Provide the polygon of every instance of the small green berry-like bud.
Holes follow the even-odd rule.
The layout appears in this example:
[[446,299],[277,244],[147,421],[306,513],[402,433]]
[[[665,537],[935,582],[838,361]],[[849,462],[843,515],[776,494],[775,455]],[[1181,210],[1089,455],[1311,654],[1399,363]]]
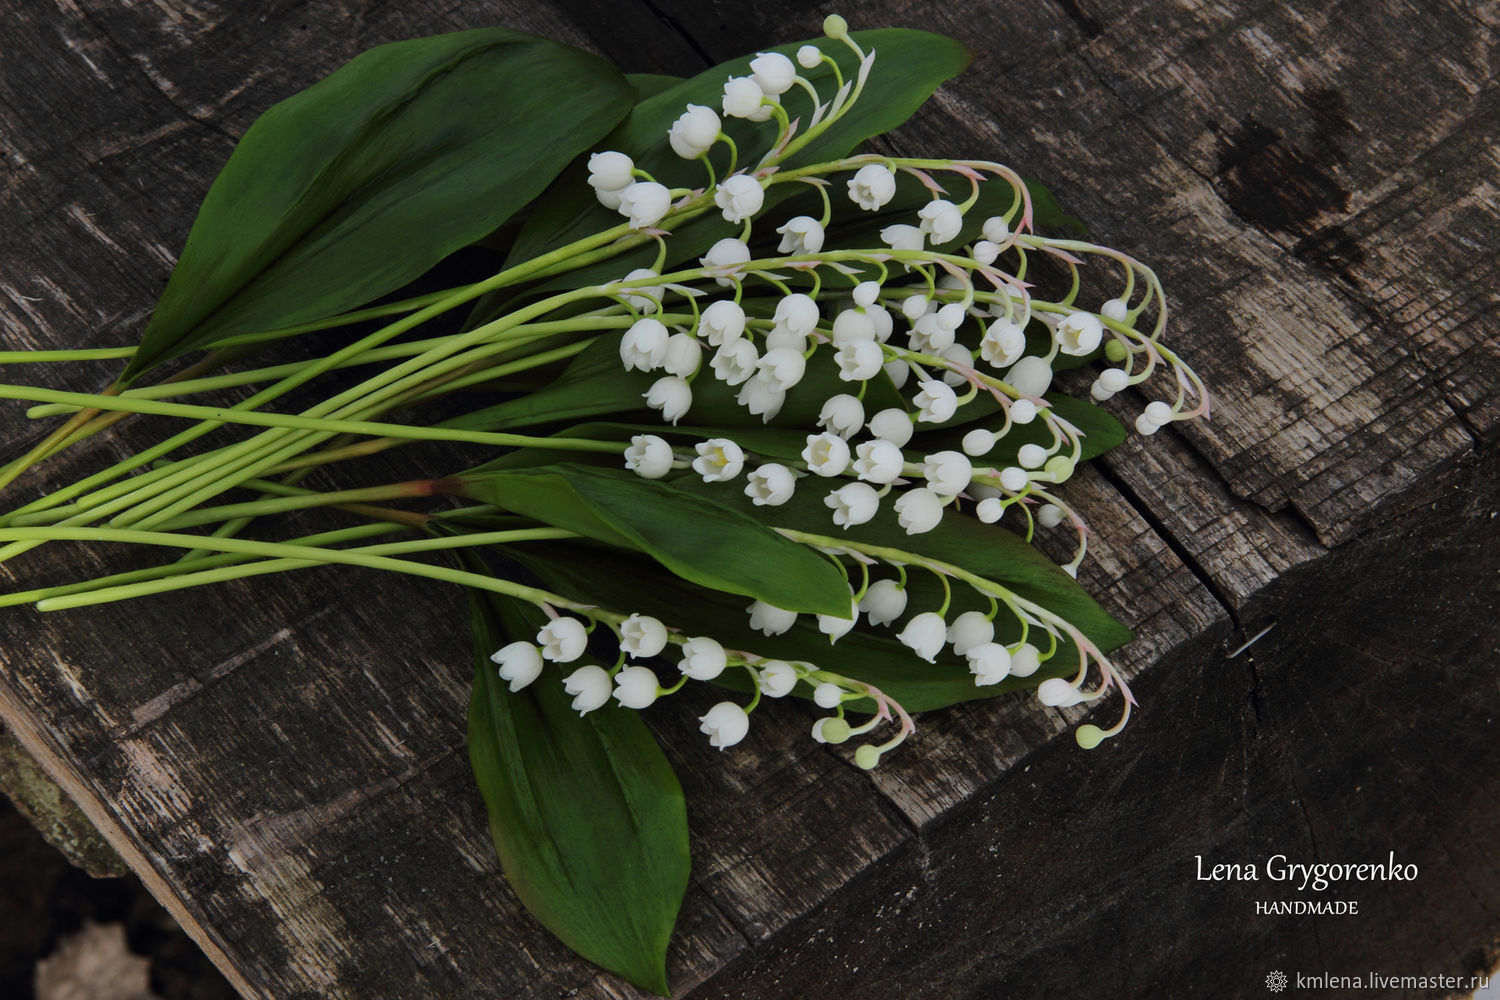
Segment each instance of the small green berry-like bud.
[[1128,352],[1124,344],[1118,341],[1112,339],[1107,342],[1105,346],[1105,355],[1111,362],[1118,363],[1123,361],[1126,357]]
[[1047,461],[1043,470],[1052,477],[1054,482],[1060,483],[1065,481],[1071,476],[1074,469],[1074,462],[1067,456],[1058,455]]
[[861,769],[870,770],[878,765],[881,754],[880,750],[874,745],[867,744],[859,747],[855,753],[855,762]]
[[1097,747],[1105,738],[1103,731],[1098,726],[1087,724],[1078,728],[1075,734],[1075,738],[1078,745],[1085,750],[1091,750]]
[[848,28],[846,20],[841,15],[833,14],[825,18],[823,29],[826,36],[835,40],[842,40],[848,36]]
[[848,740],[851,735],[851,728],[845,720],[838,718],[830,718],[822,724],[821,734],[826,742],[832,744],[840,744]]

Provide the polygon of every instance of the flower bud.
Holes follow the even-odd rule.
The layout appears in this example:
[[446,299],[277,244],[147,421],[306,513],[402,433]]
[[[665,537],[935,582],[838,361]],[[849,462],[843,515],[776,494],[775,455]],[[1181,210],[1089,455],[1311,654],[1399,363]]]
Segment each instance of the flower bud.
[[925,244],[925,235],[924,231],[916,227],[904,224],[895,224],[882,229],[879,234],[881,240],[894,251],[921,251]]
[[836,346],[860,340],[876,340],[875,321],[861,309],[846,309],[836,315],[832,328],[831,342]]
[[1027,469],[1035,469],[1040,467],[1047,461],[1049,453],[1045,447],[1034,443],[1028,443],[1019,448],[1017,454],[1017,460],[1020,466]]
[[762,694],[767,697],[776,698],[784,697],[794,689],[799,679],[796,669],[789,663],[779,660],[767,660],[760,665],[757,681]]
[[745,494],[756,506],[778,506],[787,502],[794,493],[795,476],[786,466],[775,463],[768,463],[749,473]]
[[972,370],[973,356],[969,350],[960,343],[954,343],[938,353],[939,357],[953,366],[944,370],[942,377],[945,383],[956,388],[966,383],[965,370]]
[[635,472],[643,478],[652,479],[662,478],[671,470],[673,459],[673,452],[670,444],[660,437],[653,435],[634,435],[624,454],[626,470]]
[[938,324],[943,328],[951,331],[956,330],[961,326],[967,314],[965,309],[960,303],[948,303],[939,308],[936,314]]
[[1053,373],[1050,363],[1042,357],[1030,356],[1021,358],[1004,376],[1004,380],[1024,396],[1040,397],[1047,392],[1051,384]]
[[822,52],[815,45],[807,44],[798,48],[796,55],[798,64],[804,69],[812,69],[818,66],[822,59]]
[[737,476],[743,467],[744,453],[740,446],[729,438],[712,438],[696,444],[695,449],[698,457],[693,460],[692,467],[706,482],[725,482]]
[[950,242],[957,237],[962,228],[963,222],[962,214],[956,205],[944,199],[936,199],[927,203],[919,210],[918,215],[921,220],[920,230],[929,236],[934,247]]
[[748,607],[750,627],[769,637],[783,634],[794,626],[797,616],[796,612],[779,608],[757,599]]
[[957,398],[952,388],[939,380],[929,380],[919,383],[919,391],[912,401],[919,411],[918,418],[919,422],[940,423],[949,419],[955,414],[957,407]]
[[655,182],[641,181],[630,184],[622,191],[618,212],[628,218],[631,229],[641,229],[654,226],[669,212],[671,201],[670,192],[665,186]]
[[1103,316],[1116,322],[1125,322],[1128,317],[1128,305],[1123,299],[1114,298],[1103,303],[1100,312]]
[[940,496],[954,496],[966,489],[973,475],[972,465],[966,456],[956,451],[942,451],[925,456],[923,474],[928,484],[928,488]]
[[967,656],[977,647],[992,642],[994,635],[994,623],[981,611],[970,611],[962,614],[948,627],[946,638],[959,656]]
[[1038,410],[1037,405],[1027,399],[1014,400],[1010,405],[1009,410],[1010,419],[1016,424],[1023,425],[1031,423],[1036,417]]
[[774,96],[783,94],[793,86],[796,76],[796,69],[791,60],[781,53],[758,53],[749,65],[754,80],[765,94]]
[[841,703],[844,692],[839,685],[829,682],[818,683],[814,690],[813,695],[814,703],[823,709],[834,709]]
[[904,409],[892,407],[881,411],[872,418],[867,426],[870,433],[876,437],[890,442],[899,448],[905,446],[911,439],[914,429],[910,416]]
[[1143,413],[1135,419],[1134,425],[1138,433],[1147,436],[1153,435],[1160,429],[1159,425],[1149,419],[1147,415]]
[[831,14],[825,17],[823,24],[824,34],[832,40],[842,40],[848,37],[848,28],[846,20],[842,16],[835,14]]
[[715,204],[721,211],[725,220],[733,224],[738,224],[755,215],[763,207],[764,197],[764,190],[759,182],[752,177],[744,174],[735,174],[719,183],[715,191],[714,198]]
[[731,299],[721,299],[710,304],[701,312],[697,335],[711,346],[720,347],[741,337],[746,327],[746,316],[742,307]]
[[1086,724],[1079,727],[1075,733],[1075,739],[1079,747],[1085,750],[1095,749],[1106,737],[1104,731],[1094,724]]
[[1026,470],[1016,467],[1008,467],[1000,471],[999,481],[1002,488],[1012,493],[1018,493],[1026,489],[1029,484],[1030,480]]
[[585,665],[564,678],[564,685],[566,693],[574,696],[570,707],[582,716],[607,704],[611,694],[611,680],[609,674],[599,665]]
[[614,688],[613,695],[622,707],[640,710],[648,707],[656,701],[660,691],[658,680],[654,672],[645,666],[627,666],[618,671],[614,678]]
[[1054,504],[1049,504],[1042,507],[1037,514],[1037,521],[1044,528],[1056,527],[1063,520],[1065,512],[1059,507]]
[[837,348],[835,355],[835,360],[838,366],[840,379],[847,381],[866,381],[878,375],[883,367],[884,355],[878,343],[872,339],[862,339],[847,342]]
[[859,283],[852,292],[852,297],[856,305],[863,308],[874,306],[878,300],[881,288],[878,282],[872,280]]
[[756,120],[754,116],[761,112],[764,92],[758,83],[751,77],[732,77],[725,84],[722,101],[722,109],[725,116]]
[[1106,389],[1111,392],[1120,392],[1128,386],[1131,377],[1124,371],[1117,368],[1109,368],[1101,372],[1097,381]]
[[519,691],[535,681],[543,670],[543,659],[540,650],[530,642],[518,641],[506,645],[491,655],[490,660],[498,666],[498,676],[503,680],[508,682],[511,693]]
[[[658,285],[641,287],[625,291],[624,297],[628,304],[635,309],[648,314],[659,310],[665,287]],[[630,282],[659,277],[659,272],[649,268],[637,268],[626,275],[623,282]]]
[[899,391],[909,379],[911,372],[911,366],[906,362],[899,359],[894,359],[885,363],[882,367],[893,387]]
[[1002,244],[1008,239],[1011,233],[1010,227],[1004,218],[999,216],[994,216],[985,220],[982,227],[982,234],[985,240],[998,244]]
[[822,406],[818,419],[818,426],[847,440],[859,431],[864,422],[864,414],[863,405],[857,397],[847,394],[838,394],[828,398]]
[[907,604],[908,596],[897,580],[884,579],[872,583],[859,603],[859,610],[865,612],[871,625],[888,625],[903,614]]
[[929,489],[921,488],[915,488],[904,491],[892,505],[898,516],[899,526],[910,535],[924,533],[936,527],[942,518],[943,503],[940,497]]
[[643,395],[649,408],[660,411],[663,419],[675,424],[690,408],[692,400],[691,388],[683,378],[676,376],[667,376],[656,381]]
[[1037,689],[1037,698],[1043,705],[1051,707],[1066,707],[1078,704],[1085,699],[1079,690],[1063,678],[1052,678],[1041,683]]
[[633,183],[632,173],[634,166],[632,159],[622,152],[607,151],[593,154],[589,158],[588,168],[590,173],[589,184],[598,191],[609,191],[618,192]]
[[1145,418],[1159,426],[1164,426],[1174,420],[1174,413],[1172,408],[1167,402],[1157,400],[1150,403],[1146,406],[1144,413]]
[[847,442],[837,435],[826,432],[818,435],[808,435],[805,448],[800,453],[810,472],[823,477],[839,476],[848,467],[850,459],[850,450]]
[[943,647],[946,637],[946,624],[941,616],[934,612],[926,612],[914,616],[898,636],[899,641],[910,648],[921,658],[930,663],[934,661],[937,654]]
[[983,456],[992,450],[997,439],[993,432],[982,428],[977,428],[966,433],[961,442],[962,450],[968,455],[975,457]]
[[882,752],[879,747],[871,744],[866,744],[857,748],[854,756],[854,760],[857,766],[865,770],[872,770],[878,765]]
[[536,641],[542,648],[541,655],[548,660],[561,663],[571,662],[579,657],[584,651],[587,641],[587,632],[583,623],[571,617],[559,617],[551,621],[538,632]]
[[882,343],[888,342],[894,328],[894,321],[889,311],[878,304],[865,307],[865,312],[872,322],[874,327],[876,340]]
[[874,211],[883,207],[895,196],[897,184],[896,175],[886,166],[879,164],[867,164],[859,169],[847,185],[850,198],[863,210]]
[[696,372],[702,360],[702,348],[697,338],[690,334],[679,332],[670,336],[667,341],[661,368],[670,374],[685,378]]
[[1026,677],[1032,675],[1039,669],[1041,661],[1039,649],[1027,642],[1015,649],[1011,650],[1011,675],[1018,677]]
[[707,107],[689,104],[684,114],[677,119],[669,130],[669,144],[674,152],[683,159],[695,159],[707,152],[718,139],[721,126],[719,116]]
[[737,339],[721,346],[710,362],[715,378],[731,386],[739,385],[750,379],[756,372],[759,361],[759,356],[754,345],[747,340]]
[[866,483],[854,482],[828,494],[824,503],[833,510],[833,519],[835,524],[846,529],[852,526],[866,523],[875,516],[879,505],[879,496],[875,490]]
[[930,301],[925,295],[915,294],[909,296],[903,300],[901,307],[903,314],[910,322],[914,323],[929,312]]
[[1055,455],[1047,461],[1043,467],[1043,472],[1050,476],[1054,483],[1061,483],[1070,478],[1075,468],[1075,464],[1071,457],[1064,455]]
[[1000,498],[996,497],[986,497],[976,505],[975,514],[982,523],[997,523],[1002,519],[1005,509]]
[[654,617],[633,613],[620,626],[620,649],[632,658],[655,656],[664,650],[668,640],[668,634],[665,625]]
[[727,656],[724,649],[717,641],[707,637],[694,637],[687,640],[682,647],[683,657],[679,664],[680,671],[691,679],[705,681],[714,679],[724,670],[727,662]]
[[737,704],[725,701],[714,705],[704,716],[700,717],[700,731],[710,737],[710,745],[721,750],[739,743],[748,732],[749,718],[746,712]]
[[979,240],[972,246],[972,255],[974,260],[983,265],[991,265],[998,257],[1001,249],[999,245],[987,240]]

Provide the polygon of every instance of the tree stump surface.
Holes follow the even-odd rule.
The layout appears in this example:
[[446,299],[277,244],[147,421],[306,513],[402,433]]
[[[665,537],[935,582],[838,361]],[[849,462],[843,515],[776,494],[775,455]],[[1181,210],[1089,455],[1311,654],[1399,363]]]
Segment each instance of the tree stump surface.
[[[922,5],[883,0],[845,12],[855,28],[902,25],[946,32],[972,48],[975,63],[889,141],[902,152],[995,158],[1047,183],[1095,239],[1154,265],[1175,308],[1170,341],[1211,386],[1213,419],[1125,444],[1065,488],[1095,531],[1080,580],[1139,635],[1121,656],[1144,707],[1123,737],[1087,755],[1069,734],[1081,715],[1013,697],[926,714],[905,748],[869,775],[807,737],[811,708],[769,712],[735,753],[713,752],[695,729],[712,691],[687,692],[647,713],[685,785],[693,837],[693,877],[668,966],[677,997],[1261,996],[1267,972],[1467,975],[1496,964],[1500,937],[1500,592],[1500,466],[1494,443],[1500,419],[1500,86],[1495,82],[1497,7],[1486,2],[1197,4],[1103,0]],[[635,997],[639,993],[575,958],[521,911],[499,873],[463,746],[471,660],[460,592],[327,569],[51,615],[8,610],[0,627],[0,715],[247,997]],[[6,346],[119,346],[137,338],[212,177],[256,115],[374,44],[449,30],[501,24],[600,51],[627,70],[687,74],[751,49],[817,35],[822,15],[790,3],[428,3],[31,0],[0,21],[0,336]],[[1275,884],[1198,881],[1196,863],[1382,862],[1389,852],[1421,869],[1415,881],[1342,886],[1358,916],[1257,915],[1256,901],[1328,897]],[[8,404],[0,422],[13,450],[43,433]],[[59,577],[93,564],[47,552]],[[1144,398],[1108,403],[1128,424]],[[12,382],[61,376],[22,368]]]

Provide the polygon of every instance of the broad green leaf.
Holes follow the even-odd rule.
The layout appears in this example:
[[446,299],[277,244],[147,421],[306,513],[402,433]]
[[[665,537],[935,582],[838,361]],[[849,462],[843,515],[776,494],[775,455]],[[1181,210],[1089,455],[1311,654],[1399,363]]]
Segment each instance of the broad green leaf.
[[483,29],[379,46],[359,56],[331,76],[268,110],[246,132],[205,199],[173,275],[124,378],[129,380],[165,360],[233,337],[323,318],[368,302],[413,280],[454,250],[485,237],[545,189],[560,169],[603,136],[630,108],[635,93],[615,68],[594,55],[540,38],[502,29]]
[[609,470],[576,465],[559,465],[541,468],[469,473],[459,478],[460,494],[615,546],[645,553],[675,574],[701,586],[758,599],[798,612],[840,614],[847,612],[849,590],[842,572],[818,552],[785,539],[750,514],[726,506],[714,498],[684,491],[671,484],[645,480],[623,469]]
[[498,677],[488,654],[518,638],[531,637],[545,620],[535,608],[497,595],[471,592],[476,672],[469,713],[469,751],[474,774],[488,811],[493,841],[506,876],[525,908],[574,952],[642,988],[667,996],[665,953],[688,881],[690,864],[686,814],[681,788],[670,766],[637,712],[608,706],[580,718],[571,709],[556,668],[549,668],[538,681],[515,694]]
[[[850,154],[861,142],[902,125],[940,84],[963,70],[972,56],[960,43],[940,35],[905,28],[853,33],[861,45],[878,53],[863,95],[848,114],[784,165],[789,167],[836,159]],[[682,160],[669,150],[667,132],[689,103],[720,108],[723,84],[731,76],[747,76],[752,55],[721,64],[639,103],[628,118],[590,150],[622,150],[665,185],[676,187],[701,188],[707,179],[702,163]],[[567,169],[534,209],[512,252],[511,263],[527,260],[619,222],[619,215],[601,206],[587,182],[587,155]],[[716,241],[741,231],[712,210],[676,229],[667,243],[667,269],[698,258]],[[543,286],[549,289],[578,287],[618,278],[633,269],[651,265],[658,250],[654,243],[599,264],[566,274]],[[724,128],[741,150],[740,167],[753,166],[774,139],[776,124],[724,119]],[[810,98],[798,87],[782,96],[789,115],[807,125],[813,112]],[[857,71],[857,60],[847,47],[821,38],[815,42],[838,61],[847,80]],[[771,210],[803,186],[783,183],[769,188],[761,219],[778,218]],[[836,90],[831,69],[824,64],[801,73],[816,84],[826,102]],[[497,296],[477,306],[471,325],[498,314],[505,297]],[[800,42],[771,49],[793,58]],[[722,145],[713,152],[722,170],[726,154]]]

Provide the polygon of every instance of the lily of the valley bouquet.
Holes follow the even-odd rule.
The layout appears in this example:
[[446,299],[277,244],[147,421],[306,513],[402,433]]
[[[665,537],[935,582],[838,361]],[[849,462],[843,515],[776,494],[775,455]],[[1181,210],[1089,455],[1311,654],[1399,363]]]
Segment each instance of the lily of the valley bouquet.
[[[1117,733],[1132,701],[1106,655],[1130,636],[1073,581],[1087,533],[1062,487],[1081,463],[1121,441],[1125,430],[1095,403],[1054,391],[1058,372],[1093,365],[1093,401],[1156,380],[1135,428],[1144,434],[1205,411],[1203,387],[1160,339],[1167,309],[1153,272],[1119,251],[1039,233],[1068,223],[1048,197],[999,163],[891,156],[863,145],[903,121],[969,58],[951,39],[907,29],[852,33],[834,16],[821,39],[741,58],[690,79],[625,75],[591,54],[509,30],[477,30],[379,47],[264,114],[245,135],[206,197],[169,284],[136,348],[6,353],[4,362],[129,359],[103,393],[0,387],[61,424],[5,470],[5,481],[128,416],[160,426],[146,448],[0,516],[0,559],[68,541],[161,547],[161,563],[5,595],[2,603],[72,608],[239,578],[330,565],[393,571],[468,588],[477,661],[469,747],[504,872],[527,909],[577,952],[639,985],[665,993],[664,954],[689,873],[685,810],[678,782],[638,713],[689,684],[719,685],[721,698],[701,716],[702,738],[731,753],[780,698],[809,698],[821,712],[809,740],[854,746],[853,761],[871,769],[915,728],[911,713],[1024,688],[1051,707],[1120,695],[1119,723],[1076,730],[1085,748]],[[360,482],[358,458],[394,448],[410,455],[422,478],[393,484]],[[459,253],[496,263],[482,280],[431,290]],[[314,507],[341,512],[341,526],[300,536],[279,515]],[[1061,567],[1030,545],[1034,532],[1073,533],[1077,552]],[[348,488],[312,491],[305,477],[338,466]],[[268,347],[290,360],[255,366]],[[16,564],[46,576],[35,556]]]

